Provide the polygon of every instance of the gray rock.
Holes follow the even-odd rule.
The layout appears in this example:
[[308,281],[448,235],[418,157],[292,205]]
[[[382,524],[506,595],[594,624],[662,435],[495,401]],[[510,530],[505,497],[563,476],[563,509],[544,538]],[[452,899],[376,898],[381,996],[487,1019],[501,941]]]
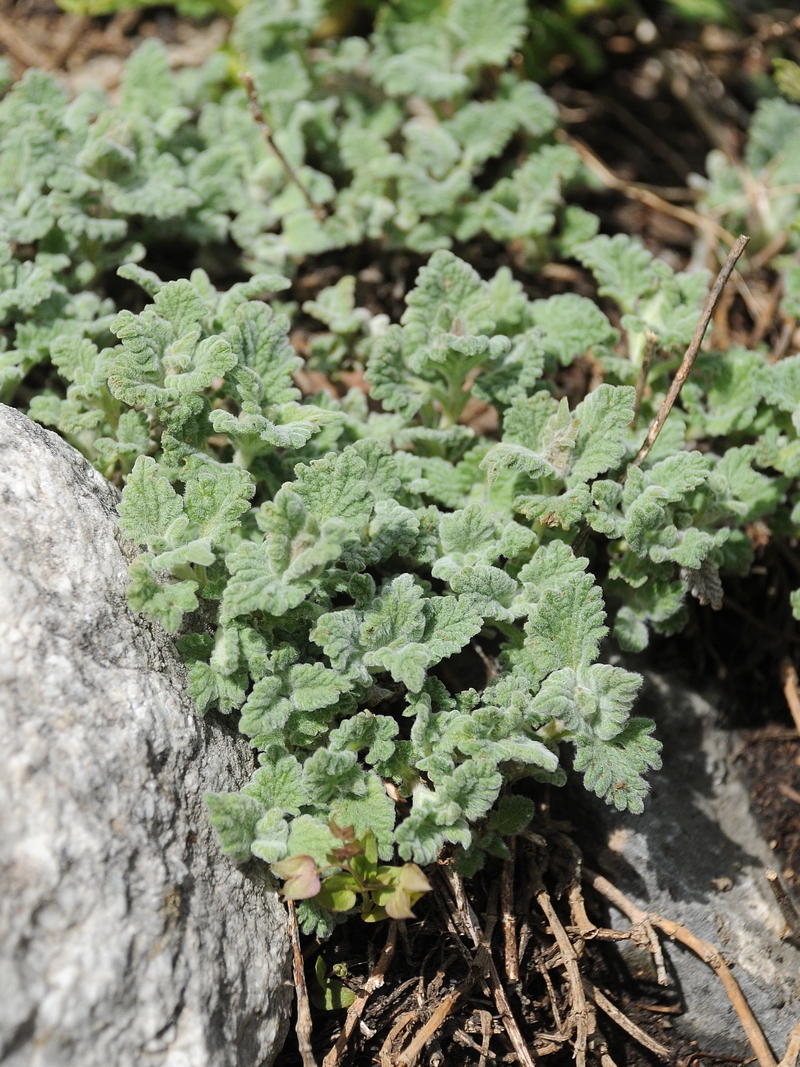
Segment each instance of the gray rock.
[[241,871],[221,854],[202,801],[203,792],[237,789],[253,771],[247,744],[225,725],[199,720],[185,694],[185,673],[166,634],[128,612],[125,597],[127,564],[116,533],[116,492],[69,445],[15,411],[0,405],[0,989],[0,1062],[9,1067],[255,1067],[272,1063],[285,1036],[292,996],[285,915],[257,870]]
[[[605,808],[601,818],[608,832],[608,846],[600,857],[603,872],[641,907],[681,923],[719,949],[729,964],[778,1059],[783,1055],[788,1032],[800,1018],[800,951],[781,937],[784,925],[763,872],[778,862],[761,835],[750,808],[749,790],[731,757],[739,740],[735,733],[720,727],[718,709],[675,679],[649,672],[636,712],[655,719],[664,750],[664,769],[651,775],[652,791],[642,816],[621,815]],[[749,1057],[751,1048],[722,985],[711,969],[686,949],[668,942],[665,949],[683,995],[685,1012],[673,1024],[693,1038],[704,1051]],[[626,951],[631,964],[649,967],[649,954],[633,948]]]

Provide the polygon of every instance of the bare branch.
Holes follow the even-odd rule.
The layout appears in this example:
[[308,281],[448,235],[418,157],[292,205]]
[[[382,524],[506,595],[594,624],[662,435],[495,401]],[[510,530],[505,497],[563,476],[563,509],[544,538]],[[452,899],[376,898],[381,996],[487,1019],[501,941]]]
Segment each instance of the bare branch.
[[311,1043],[312,1025],[308,995],[305,979],[303,958],[295,909],[293,901],[287,900],[289,930],[293,953],[293,969],[297,1006],[297,1017],[296,1030],[299,1051],[303,1062],[303,1067],[317,1067]]
[[247,71],[242,71],[239,76],[247,92],[249,109],[262,134],[281,163],[289,179],[299,190],[317,219],[321,221],[327,216],[323,207],[315,202],[307,188],[301,180],[294,168],[274,139],[271,128],[267,122],[257,96],[257,92],[252,74]]
[[676,375],[639,451],[632,462],[633,466],[640,466],[652,448],[690,372],[696,358],[715,307],[735,267],[749,240],[747,236],[740,236],[735,242],[721,271],[707,299],[700,319]]
[[655,913],[649,915],[645,912],[601,875],[584,868],[584,878],[595,890],[603,895],[634,923],[640,923],[648,920],[669,937],[682,943],[712,968],[720,979],[743,1027],[760,1067],[778,1067],[765,1037],[736,980],[716,947],[698,937],[682,925]]

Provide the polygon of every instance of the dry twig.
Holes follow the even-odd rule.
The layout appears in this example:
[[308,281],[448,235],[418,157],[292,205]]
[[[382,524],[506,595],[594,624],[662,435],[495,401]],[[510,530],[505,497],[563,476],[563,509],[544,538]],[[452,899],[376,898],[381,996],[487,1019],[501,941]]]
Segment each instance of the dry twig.
[[293,953],[293,969],[297,1006],[297,1017],[296,1030],[299,1051],[303,1062],[303,1067],[317,1067],[311,1043],[312,1025],[308,995],[305,979],[303,959],[295,908],[293,900],[287,900],[289,930]]
[[457,989],[446,995],[433,1012],[429,1018],[417,1032],[411,1042],[394,1061],[400,1067],[413,1067],[424,1047],[438,1030],[457,1003],[467,990],[464,987],[466,983],[462,983]]
[[796,1067],[800,1053],[800,1022],[798,1022],[789,1034],[787,1046],[785,1054],[777,1067]]
[[275,140],[271,128],[267,122],[257,96],[253,75],[247,71],[242,71],[239,76],[247,92],[249,109],[262,134],[281,163],[288,177],[299,190],[317,219],[321,221],[325,218],[326,213],[323,207],[315,202],[310,193],[285,155]]
[[794,319],[786,319],[783,324],[781,332],[768,357],[768,363],[775,363],[781,360],[784,356],[789,347],[795,330],[796,322]]
[[415,1010],[403,1013],[396,1019],[378,1054],[380,1067],[394,1067],[394,1062],[391,1052],[392,1047],[396,1039],[403,1030],[412,1022],[418,1018],[418,1012]]
[[36,47],[17,30],[13,23],[4,17],[0,15],[0,42],[15,59],[25,67],[34,67],[44,69],[51,69],[51,58]]
[[567,1022],[575,1027],[574,1055],[578,1067],[585,1067],[588,1039],[594,1028],[591,1024],[592,1012],[586,998],[578,964],[578,960],[574,947],[562,925],[545,888],[539,880],[536,893],[536,900],[546,917],[557,943],[570,986],[571,1004],[570,1018]]
[[519,982],[519,960],[514,909],[514,886],[516,843],[515,837],[511,837],[509,841],[510,858],[503,865],[501,881],[501,898],[502,922],[504,937],[505,961],[505,970],[507,978],[511,982]]
[[682,943],[713,969],[719,977],[734,1008],[761,1067],[776,1067],[776,1062],[761,1029],[729,968],[716,947],[698,937],[682,925],[657,914],[647,914],[602,876],[584,868],[584,875],[588,883],[634,922],[643,922],[647,919],[669,937]]
[[722,269],[707,299],[691,342],[687,349],[680,366],[660,408],[649,429],[644,442],[632,463],[639,467],[652,448],[690,372],[698,353],[715,306],[737,262],[749,240],[747,236],[740,236],[734,244]]
[[670,1050],[655,1040],[630,1019],[618,1008],[595,986],[584,978],[584,987],[587,993],[601,1010],[636,1041],[659,1058],[668,1062],[671,1056]]
[[800,736],[800,685],[797,672],[790,660],[784,659],[781,665],[781,671],[784,695],[797,731]]
[[556,135],[558,139],[571,146],[580,157],[588,169],[608,188],[621,193],[630,199],[636,200],[661,213],[677,219],[716,238],[722,239],[729,247],[734,245],[736,239],[726,229],[714,220],[701,215],[694,210],[673,204],[659,196],[650,189],[639,184],[626,181],[620,178],[583,142],[560,131]]
[[347,1048],[350,1039],[372,993],[383,985],[385,974],[393,957],[397,938],[397,923],[393,921],[389,923],[389,930],[386,942],[375,968],[350,1006],[341,1032],[334,1046],[324,1059],[321,1067],[336,1067]]
[[782,883],[776,871],[772,869],[766,869],[765,875],[790,935],[796,939],[800,938],[800,914]]

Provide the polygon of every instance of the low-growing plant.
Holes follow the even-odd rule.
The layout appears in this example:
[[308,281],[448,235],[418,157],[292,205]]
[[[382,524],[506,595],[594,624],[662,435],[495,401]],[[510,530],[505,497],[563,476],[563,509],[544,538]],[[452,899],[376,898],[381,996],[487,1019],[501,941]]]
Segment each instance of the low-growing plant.
[[[154,300],[139,316],[123,311],[109,326],[121,344],[100,352],[90,339],[64,338],[57,349],[61,371],[88,385],[71,397],[37,396],[31,412],[69,431],[76,404],[99,421],[79,443],[99,464],[129,471],[120,510],[122,531],[146,550],[131,565],[130,603],[173,630],[190,667],[190,690],[200,711],[240,712],[239,726],[259,753],[259,770],[241,793],[210,796],[211,817],[229,854],[274,863],[298,898],[319,887],[323,904],[370,896],[369,915],[382,900],[373,875],[356,890],[333,826],[348,826],[374,867],[364,835],[373,832],[379,860],[427,864],[449,843],[462,870],[473,871],[533,817],[533,802],[515,788],[527,778],[559,784],[565,780],[559,749],[568,742],[588,787],[619,808],[642,810],[646,770],[660,765],[650,721],[630,717],[640,676],[597,660],[606,629],[603,593],[574,545],[585,529],[603,537],[611,565],[604,585],[615,610],[614,634],[623,647],[643,648],[650,626],[665,633],[680,627],[687,588],[712,601],[719,595],[718,566],[745,570],[752,553],[743,526],[778,506],[789,481],[755,472],[755,446],[730,447],[722,457],[688,448],[691,420],[675,410],[642,468],[632,465],[672,358],[692,334],[706,279],[674,274],[630,238],[592,237],[572,247],[622,309],[626,344],[594,302],[569,294],[531,302],[505,268],[488,282],[450,252],[438,251],[421,271],[400,325],[381,323],[366,341],[366,376],[384,411],[370,411],[363,391],[302,402],[290,376],[301,362],[287,342],[288,320],[248,297],[281,283],[266,277],[219,294],[199,271],[190,280],[164,283],[132,264],[121,271],[145,286]],[[500,672],[481,690],[448,690],[440,664],[475,643],[497,653]],[[610,381],[596,386],[573,410],[554,396],[553,372],[590,350]],[[500,441],[481,438],[459,421],[471,395],[493,404],[501,415]],[[726,415],[727,364],[690,406],[698,421]],[[648,369],[639,339],[663,354],[651,362],[638,412],[635,382]],[[383,891],[402,889],[401,867],[381,872]],[[320,909],[305,904],[305,923],[324,923]],[[347,317],[328,316],[332,324],[352,333]]]
[[[240,862],[255,857],[273,866],[308,929],[329,930],[331,913],[360,907],[365,918],[406,915],[426,881],[419,869],[448,848],[461,872],[474,872],[534,818],[528,782],[564,783],[566,749],[588,788],[621,810],[642,811],[649,772],[661,762],[652,722],[631,715],[641,677],[599,657],[607,634],[628,652],[683,627],[687,595],[718,606],[722,572],[746,573],[752,560],[751,524],[767,519],[780,531],[800,526],[792,491],[800,470],[800,355],[771,364],[761,350],[704,351],[652,449],[636,457],[696,325],[709,280],[705,272],[676,273],[632,237],[600,235],[598,218],[563,200],[563,178],[578,171],[570,149],[540,142],[554,126],[553,109],[541,92],[512,72],[497,73],[525,32],[517,0],[457,1],[418,16],[404,4],[381,16],[374,37],[307,48],[318,6],[250,4],[238,24],[269,124],[301,185],[272,153],[239,90],[226,92],[218,64],[178,79],[157,46],[147,46],[129,65],[116,109],[91,93],[69,103],[46,75],[30,74],[0,104],[0,225],[7,242],[2,263],[5,397],[29,383],[31,417],[56,428],[109,477],[124,483],[120,528],[142,551],[131,565],[129,602],[176,634],[198,710],[235,715],[260,764],[243,791],[207,798],[224,850]],[[199,245],[232,234],[254,267],[365,240],[432,251],[397,323],[357,306],[355,278],[345,277],[303,307],[328,329],[311,344],[312,360],[335,379],[361,368],[365,387],[303,397],[293,378],[302,362],[289,341],[291,321],[276,295],[290,284],[275,268],[220,292],[203,269],[166,283],[133,260],[166,232],[189,236]],[[444,246],[479,232],[506,244],[520,270],[555,257],[575,263],[596,285],[599,301],[569,293],[533,300],[507,266],[486,278]],[[124,261],[117,274],[151,298],[141,312],[115,311],[99,291],[103,273]],[[461,689],[447,666],[465,648],[490,664],[485,685]],[[583,368],[586,386],[570,405],[560,386],[565,371]],[[480,405],[496,414],[497,429],[476,432],[470,414]],[[519,164],[507,151],[513,137],[526,158]],[[34,373],[51,375],[46,388],[32,386]],[[303,188],[328,214],[308,207]]]

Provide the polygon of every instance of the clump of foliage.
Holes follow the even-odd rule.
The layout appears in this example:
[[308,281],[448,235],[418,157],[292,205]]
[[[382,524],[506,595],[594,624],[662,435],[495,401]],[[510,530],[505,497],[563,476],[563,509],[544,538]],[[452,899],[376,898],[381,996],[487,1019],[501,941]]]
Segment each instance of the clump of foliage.
[[[202,71],[173,77],[158,46],[149,44],[130,62],[117,108],[90,91],[69,104],[47,76],[31,73],[0,103],[3,354],[4,397],[51,364],[51,388],[35,390],[29,414],[63,433],[107,476],[123,482],[121,530],[144,550],[131,566],[130,603],[178,635],[198,710],[235,715],[260,764],[242,792],[208,797],[212,820],[229,855],[268,862],[301,907],[306,927],[328,928],[328,910],[403,917],[426,886],[420,868],[450,847],[462,872],[476,871],[534,816],[525,781],[564,783],[564,748],[589,789],[620,809],[642,811],[648,770],[660,766],[652,722],[632,716],[640,676],[598,659],[608,630],[621,648],[635,651],[684,625],[687,595],[718,605],[722,572],[746,573],[753,557],[748,528],[764,518],[785,529],[800,525],[790,488],[800,473],[800,355],[771,365],[761,351],[706,352],[644,463],[632,463],[699,316],[708,275],[674,272],[632,237],[599,235],[599,219],[564,200],[564,182],[579,170],[570,150],[546,142],[555,118],[541,91],[502,66],[524,34],[524,10],[516,0],[447,5],[399,6],[380,17],[374,36],[308,48],[318,6],[251,3],[237,26],[274,136],[324,216],[311,209],[215,61]],[[289,342],[290,319],[278,298],[294,257],[367,240],[432,252],[396,323],[356,305],[356,279],[345,277],[303,308],[328,328],[312,345],[312,359],[333,378],[357,366],[369,388],[303,397],[293,378],[302,362]],[[487,279],[445,247],[480,232],[506,244],[526,270],[552,258],[570,259],[592,276],[603,304],[571,293],[533,300],[506,266]],[[165,234],[203,244],[233,237],[253,270],[252,278],[220,292],[203,269],[167,283],[136,261]],[[497,662],[483,689],[448,686],[447,661],[467,649]],[[115,311],[100,286],[114,267],[150,298],[142,312]],[[592,373],[584,395],[570,408],[558,376],[577,363]],[[476,403],[495,409],[499,428],[484,436],[468,425]]]
[[[101,290],[110,270],[180,240],[187,258],[214,265],[213,249],[234,241],[246,270],[291,273],[296,258],[373,240],[425,253],[482,232],[514,245],[521,260],[546,261],[553,243],[547,244],[565,184],[578,175],[579,161],[568,147],[546,142],[555,125],[555,108],[537,86],[504,66],[526,32],[523,0],[461,1],[447,8],[427,4],[422,22],[401,6],[385,14],[371,39],[351,38],[309,47],[322,15],[322,4],[255,0],[239,15],[233,45],[252,67],[260,99],[277,144],[301,182],[294,181],[248,111],[244,89],[230,87],[230,58],[221,52],[200,69],[172,72],[160,42],[146,42],[126,65],[117,106],[98,88],[88,88],[71,102],[50,75],[32,69],[0,103],[0,236],[13,250],[5,270],[9,290],[24,284],[25,293],[11,298],[4,322],[19,329],[33,316],[57,337],[63,323],[103,342],[107,305],[85,293]],[[1,396],[8,401],[31,368],[50,355],[48,339],[38,327],[10,340],[2,359]],[[503,161],[494,181],[487,182],[488,166]],[[518,167],[508,151],[512,144],[525,160]],[[320,209],[309,208],[302,185]],[[494,82],[487,98],[482,88],[487,78]]]
[[[692,331],[706,279],[674,274],[630,238],[600,236],[572,247],[623,311],[628,358],[619,355],[620,334],[592,301],[569,294],[531,302],[505,268],[488,282],[450,252],[438,251],[421,271],[400,325],[380,324],[366,344],[366,375],[383,412],[370,412],[362,391],[302,401],[290,377],[300,362],[286,339],[290,322],[250,296],[281,281],[264,277],[219,294],[200,271],[189,280],[164,283],[132,264],[121,271],[146,287],[154,302],[138,315],[122,311],[109,326],[120,344],[100,351],[90,339],[64,338],[58,346],[59,369],[81,387],[69,397],[37,396],[31,413],[69,432],[76,405],[97,422],[78,443],[104,469],[130,470],[120,510],[122,531],[146,549],[131,566],[130,602],[177,631],[198,709],[240,713],[239,725],[259,753],[259,771],[241,793],[210,797],[212,816],[226,850],[240,860],[255,854],[309,889],[319,884],[324,903],[354,902],[352,885],[343,894],[334,825],[351,827],[355,839],[374,832],[378,859],[429,864],[445,844],[455,845],[462,870],[476,870],[487,851],[504,855],[503,838],[525,827],[533,804],[513,787],[526,779],[563,783],[560,748],[568,742],[588,787],[618,807],[642,810],[646,769],[660,764],[650,721],[629,717],[640,679],[629,671],[596,661],[606,628],[603,592],[572,545],[585,526],[609,541],[607,594],[616,605],[614,632],[623,647],[643,648],[649,625],[663,632],[680,627],[687,588],[714,598],[719,566],[746,568],[750,549],[742,525],[776,507],[786,483],[754,471],[755,447],[730,448],[723,458],[686,448],[689,422],[676,413],[642,468],[631,466],[658,393],[635,412],[638,340],[645,328],[657,336],[665,360],[648,372],[651,389]],[[450,692],[437,672],[441,663],[475,641],[498,647],[502,671],[482,691]],[[553,396],[552,371],[590,349],[615,384],[602,383],[572,410]],[[482,439],[458,421],[471,394],[494,404],[503,417],[500,441]],[[712,389],[692,399],[699,422]]]
[[797,260],[800,247],[800,186],[797,179],[800,168],[800,68],[788,60],[776,61],[776,81],[783,94],[760,100],[751,121],[748,139],[741,163],[733,164],[719,151],[710,152],[707,163],[708,180],[704,182],[700,210],[732,232],[746,232],[752,239],[747,255],[763,258],[782,274],[787,299],[786,312],[794,318],[800,313],[800,267]]

